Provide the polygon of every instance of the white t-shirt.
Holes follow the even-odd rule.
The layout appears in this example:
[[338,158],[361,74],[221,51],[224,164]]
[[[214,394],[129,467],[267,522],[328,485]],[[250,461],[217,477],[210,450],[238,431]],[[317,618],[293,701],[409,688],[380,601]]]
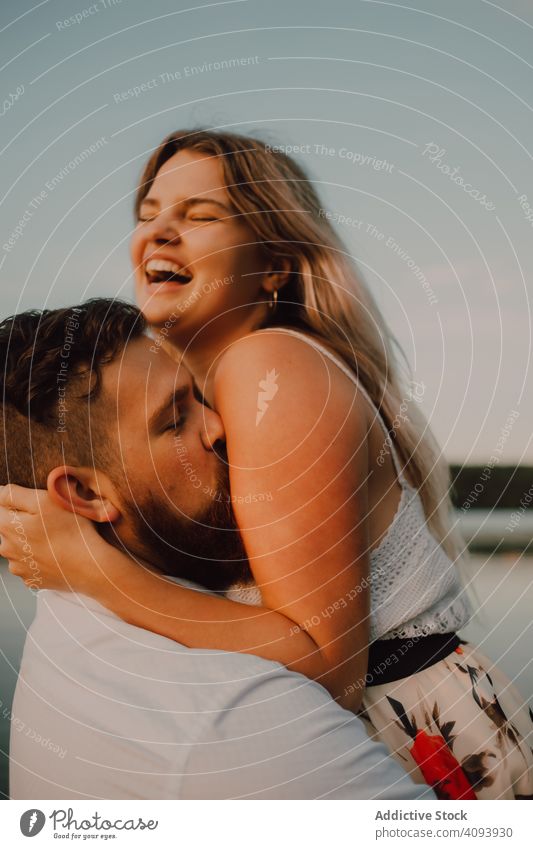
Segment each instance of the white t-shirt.
[[38,594],[37,615],[28,633],[13,706],[10,787],[13,799],[214,799],[225,798],[278,799],[435,798],[429,788],[415,784],[390,757],[382,745],[370,741],[359,718],[337,706],[322,686],[273,662],[245,654],[192,649],[124,622],[89,598],[43,590]]

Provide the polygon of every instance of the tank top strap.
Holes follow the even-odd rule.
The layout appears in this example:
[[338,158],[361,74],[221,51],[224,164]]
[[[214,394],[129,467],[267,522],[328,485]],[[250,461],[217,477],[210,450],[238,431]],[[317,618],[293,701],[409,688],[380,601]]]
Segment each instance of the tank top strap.
[[385,436],[384,451],[389,450],[398,479],[402,487],[409,487],[397,450],[392,441],[389,431],[381,414],[368,392],[358,379],[352,370],[337,356],[317,340],[311,336],[295,329],[278,326],[255,331],[257,333],[266,333],[279,332],[291,335],[302,340],[329,359],[347,376],[367,400],[375,412],[376,416]]

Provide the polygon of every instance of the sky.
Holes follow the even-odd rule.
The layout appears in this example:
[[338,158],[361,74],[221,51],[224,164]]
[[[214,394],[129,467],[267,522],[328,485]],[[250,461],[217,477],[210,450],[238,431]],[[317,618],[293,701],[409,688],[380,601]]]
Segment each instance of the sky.
[[531,302],[533,298],[533,174],[531,145],[533,109],[533,2],[512,0],[501,5],[483,0],[398,3],[379,0],[282,0],[226,0],[222,3],[187,0],[101,0],[86,2],[3,0],[0,6],[1,105],[0,110],[0,318],[25,309],[62,306],[98,295],[134,298],[127,248],[133,223],[131,198],[144,161],[163,136],[177,128],[207,126],[251,133],[272,143],[299,148],[294,157],[306,168],[407,357],[414,380],[424,385],[422,406],[450,462],[485,463],[497,453],[499,463],[533,463],[533,383],[531,375]]

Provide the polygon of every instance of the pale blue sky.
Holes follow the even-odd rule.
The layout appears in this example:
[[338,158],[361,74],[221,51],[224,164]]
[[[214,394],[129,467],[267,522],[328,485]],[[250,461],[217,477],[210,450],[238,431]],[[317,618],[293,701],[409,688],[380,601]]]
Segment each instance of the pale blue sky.
[[[406,351],[416,379],[425,383],[424,408],[449,460],[479,462],[492,455],[511,410],[519,411],[500,457],[501,462],[533,462],[533,383],[531,376],[532,226],[518,200],[524,194],[533,209],[532,127],[533,55],[533,3],[515,0],[500,5],[482,0],[398,3],[355,0],[194,2],[190,0],[102,0],[87,2],[4,0],[0,7],[1,85],[0,156],[2,171],[0,212],[1,316],[30,307],[56,306],[103,294],[132,298],[127,243],[132,224],[131,194],[144,159],[163,135],[177,128],[203,124],[259,134],[275,143],[309,145],[309,151],[300,155],[332,212],[354,219],[338,227]],[[101,138],[100,148],[50,190],[45,187],[75,156]],[[254,60],[235,68],[193,74],[186,69],[233,58]],[[447,166],[495,206],[489,210],[442,171]],[[120,97],[123,91],[156,80],[137,97]],[[389,163],[380,169],[359,162],[363,156]],[[441,151],[432,161],[424,151],[430,143]],[[79,23],[64,24],[65,18],[86,12]],[[7,242],[25,216],[12,245]]]

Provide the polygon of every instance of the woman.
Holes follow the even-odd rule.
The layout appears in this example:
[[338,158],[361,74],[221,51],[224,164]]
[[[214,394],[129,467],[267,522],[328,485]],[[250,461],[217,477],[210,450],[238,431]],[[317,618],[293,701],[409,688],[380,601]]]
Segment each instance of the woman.
[[[461,551],[450,527],[447,474],[409,390],[403,388],[387,328],[366,286],[358,277],[303,170],[287,157],[250,138],[218,132],[178,132],[164,140],[145,166],[136,198],[137,225],[131,244],[138,302],[153,330],[155,347],[163,347],[190,369],[207,403],[220,412],[226,433],[233,508],[255,584],[234,588],[222,599],[163,581],[113,548],[99,571],[80,557],[75,518],[69,531],[72,549],[62,552],[62,571],[44,553],[38,518],[20,515],[46,587],[81,588],[128,621],[193,647],[250,652],[281,663],[321,682],[344,707],[361,711],[372,733],[384,740],[416,780],[429,782],[442,798],[511,798],[533,794],[533,761],[524,736],[532,731],[517,694],[474,648],[460,642],[455,632],[467,622],[468,606],[454,567]],[[43,520],[52,541],[57,526],[65,540],[65,514],[45,502]],[[26,578],[5,525],[1,553],[12,560],[11,571]]]

